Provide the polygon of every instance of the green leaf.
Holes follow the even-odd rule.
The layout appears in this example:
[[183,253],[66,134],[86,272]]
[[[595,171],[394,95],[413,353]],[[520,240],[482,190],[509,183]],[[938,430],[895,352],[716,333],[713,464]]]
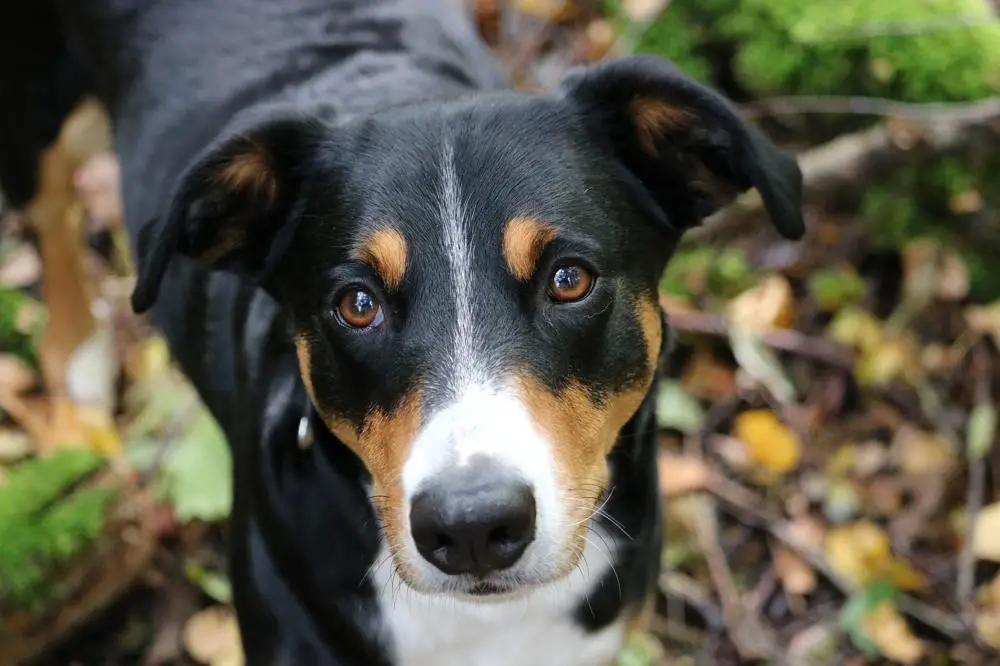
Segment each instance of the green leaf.
[[232,498],[232,463],[227,443],[223,433],[209,413],[202,409],[197,412],[188,431],[167,459],[164,466],[166,495],[172,504],[177,518],[182,521],[197,519],[212,522],[224,519],[229,515]]
[[842,609],[840,616],[840,624],[849,635],[854,645],[869,657],[874,659],[879,657],[880,653],[876,645],[863,629],[863,620],[869,614],[883,601],[895,602],[899,595],[898,589],[888,581],[880,580],[852,595]]
[[631,638],[617,658],[616,666],[655,666],[662,654],[662,647],[656,639],[645,633],[636,633]]
[[997,423],[997,412],[994,405],[986,403],[979,403],[972,410],[969,416],[967,428],[967,455],[970,461],[982,459],[990,451],[995,440]]
[[756,380],[765,386],[779,403],[786,404],[793,402],[796,397],[796,390],[785,374],[778,357],[765,346],[758,335],[751,331],[735,326],[729,326],[729,337],[733,353],[740,366]]
[[668,428],[675,429],[685,434],[695,434],[700,428],[704,418],[704,410],[699,401],[687,393],[679,381],[663,380],[660,384],[656,399],[656,415],[658,426],[662,429]]
[[187,560],[184,566],[184,572],[186,577],[206,594],[218,602],[224,604],[230,604],[232,600],[232,589],[228,577],[223,574],[205,569],[198,563],[192,560]]

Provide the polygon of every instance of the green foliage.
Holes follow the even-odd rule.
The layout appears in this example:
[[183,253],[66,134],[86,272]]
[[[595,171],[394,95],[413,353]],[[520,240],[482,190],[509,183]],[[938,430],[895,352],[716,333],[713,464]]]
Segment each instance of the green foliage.
[[866,632],[863,625],[865,617],[872,613],[881,603],[887,601],[894,604],[899,595],[899,590],[887,581],[878,581],[852,595],[842,609],[840,616],[840,624],[850,637],[853,644],[871,659],[877,659],[880,655],[879,649]]
[[674,0],[660,18],[655,21],[641,38],[638,49],[676,59],[679,66],[698,78],[706,79],[710,71],[704,57],[705,53],[731,53],[733,70],[740,84],[754,95],[785,94],[837,94],[874,95],[913,101],[958,101],[985,97],[1000,89],[1000,22],[996,21],[986,0],[815,0],[807,3],[794,0]]
[[33,365],[37,365],[37,359],[35,353],[35,331],[22,331],[18,325],[18,316],[23,307],[34,301],[18,289],[10,286],[0,285],[0,353],[13,353]]
[[104,459],[97,454],[84,449],[66,449],[46,458],[38,458],[22,463],[11,470],[5,483],[0,489],[0,602],[10,603],[17,607],[30,607],[46,598],[48,592],[47,575],[80,554],[89,543],[101,533],[106,508],[114,492],[109,489],[88,489],[74,490],[81,481],[104,465]]
[[232,462],[225,437],[218,425],[206,409],[198,409],[177,446],[165,460],[163,490],[173,507],[177,518],[183,521],[198,519],[210,522],[225,519],[230,511],[232,499]]
[[726,248],[719,250],[706,247],[683,249],[673,256],[668,264],[661,282],[661,288],[667,293],[679,296],[692,296],[707,293],[725,299],[731,298],[753,285],[755,276],[744,251],[734,248]]

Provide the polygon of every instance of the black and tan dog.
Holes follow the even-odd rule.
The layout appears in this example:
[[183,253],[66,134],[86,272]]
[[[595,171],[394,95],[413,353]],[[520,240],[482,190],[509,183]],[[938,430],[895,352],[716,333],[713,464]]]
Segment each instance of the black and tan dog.
[[759,191],[779,232],[794,239],[803,233],[800,172],[793,160],[740,120],[731,104],[658,58],[632,57],[575,71],[547,95],[513,92],[460,8],[449,0],[37,0],[0,11],[5,38],[0,89],[0,178],[13,204],[26,206],[39,195],[32,175],[65,115],[83,95],[96,95],[110,112],[122,171],[127,226],[139,249],[135,310],[148,310],[229,438],[236,463],[231,572],[247,663],[370,666],[596,666],[612,662],[629,625],[648,603],[657,572],[660,534],[652,397],[664,330],[657,299],[657,282],[682,232],[751,186]]

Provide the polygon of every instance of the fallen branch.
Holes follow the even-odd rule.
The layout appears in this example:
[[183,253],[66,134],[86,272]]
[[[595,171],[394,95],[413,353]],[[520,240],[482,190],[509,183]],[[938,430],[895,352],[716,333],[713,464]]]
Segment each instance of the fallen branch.
[[[804,152],[797,157],[803,173],[803,188],[806,201],[824,201],[845,188],[857,187],[902,162],[912,166],[963,146],[969,145],[984,133],[997,134],[996,120],[1000,117],[1000,97],[962,105],[952,105],[920,121],[892,119],[865,130],[839,137],[827,143]],[[690,230],[682,240],[683,245],[724,242],[754,230],[763,216],[763,204],[757,191],[752,189],[708,219],[703,226]]]
[[[855,354],[853,349],[835,341],[806,335],[798,331],[789,329],[776,329],[765,333],[760,337],[763,344],[771,348],[825,363],[846,370],[854,368]],[[661,300],[661,305],[666,312],[670,326],[676,331],[724,337],[728,336],[728,325],[723,315],[683,310],[671,307],[669,303]]]
[[[741,486],[718,475],[713,474],[707,487],[708,492],[726,506],[729,511],[750,526],[763,530],[792,550],[832,583],[846,597],[858,592],[857,586],[830,566],[823,554],[801,543],[796,537],[786,521],[777,516],[771,515],[761,507],[755,495]],[[907,595],[900,595],[897,606],[901,612],[936,630],[954,642],[968,641],[973,635],[969,627],[953,614],[943,612]]]

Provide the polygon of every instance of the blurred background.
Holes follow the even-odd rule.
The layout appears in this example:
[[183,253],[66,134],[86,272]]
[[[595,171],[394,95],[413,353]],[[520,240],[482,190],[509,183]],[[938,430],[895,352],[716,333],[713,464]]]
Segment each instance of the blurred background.
[[[663,438],[660,465],[667,531],[657,615],[620,657],[620,666],[683,664],[1000,664],[1000,453],[996,445],[1000,317],[1000,5],[990,0],[468,0],[481,31],[520,88],[549,89],[571,66],[640,51],[667,56],[690,75],[723,91],[772,137],[797,152],[805,175],[807,238],[794,244],[770,231],[755,194],[748,194],[688,235],[663,278],[661,301],[675,334],[656,408]],[[129,308],[132,264],[121,226],[117,167],[100,110],[88,107],[66,124],[65,135],[92,156],[74,173],[90,312],[69,339],[41,334],[72,276],[56,267],[43,296],[37,239],[23,219],[3,211],[0,258],[0,666],[122,666],[128,664],[242,664],[225,571],[226,518],[231,501],[230,460],[219,430],[174,368],[162,342]],[[103,400],[85,409],[48,396],[43,377],[53,368]]]

